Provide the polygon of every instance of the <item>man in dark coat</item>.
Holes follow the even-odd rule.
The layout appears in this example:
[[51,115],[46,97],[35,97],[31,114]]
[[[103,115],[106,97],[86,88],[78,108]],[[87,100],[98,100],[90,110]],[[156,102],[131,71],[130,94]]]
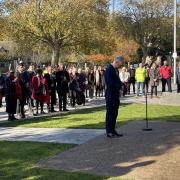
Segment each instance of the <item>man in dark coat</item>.
[[129,90],[128,94],[130,94],[130,88],[132,83],[133,88],[133,92],[135,95],[135,80],[136,82],[135,77],[135,68],[134,70],[133,65],[130,65],[130,69],[129,67],[128,71],[130,74],[130,79],[128,84],[129,88],[128,86],[128,92]]
[[115,129],[116,121],[118,115],[118,111],[120,103],[120,95],[122,88],[122,83],[120,80],[118,73],[118,69],[124,63],[124,59],[121,55],[120,57],[116,57],[112,64],[109,65],[106,70],[105,75],[106,93],[105,91],[106,105],[106,110],[107,108],[106,117],[106,129],[107,137],[111,138],[118,137],[122,136],[122,134],[118,134]]
[[176,70],[176,74],[177,88],[177,93],[180,93],[180,61]]
[[60,64],[57,72],[56,73],[57,89],[57,91],[59,99],[59,111],[68,111],[66,107],[67,105],[67,94],[69,91],[68,82],[69,84],[70,79],[69,74],[64,68],[62,64]]
[[55,75],[52,71],[52,67],[49,65],[47,68],[48,74],[47,72],[44,76],[47,82],[48,88],[49,93],[51,97],[51,103],[50,112],[57,112],[54,110],[54,106],[56,103],[56,79]]
[[24,107],[26,103],[26,100],[29,98],[30,86],[31,81],[28,75],[27,71],[25,71],[25,68],[23,62],[21,61],[18,66],[18,71],[17,76],[19,80],[20,88],[21,86],[22,95],[22,99],[20,101],[20,112],[21,118],[25,118],[25,112]]

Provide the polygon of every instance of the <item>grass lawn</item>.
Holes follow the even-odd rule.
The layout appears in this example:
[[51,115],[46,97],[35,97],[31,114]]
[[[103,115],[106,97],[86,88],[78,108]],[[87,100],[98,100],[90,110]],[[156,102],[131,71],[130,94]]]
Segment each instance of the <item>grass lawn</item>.
[[[64,114],[52,117],[41,117],[36,119],[18,121],[9,123],[10,122],[4,123],[0,123],[0,126],[3,127],[7,126],[14,127],[18,126],[23,127],[45,128],[104,128],[105,126],[105,107],[98,107],[96,108],[89,109],[83,110],[79,110],[75,112],[71,112]],[[172,121],[180,121],[180,106],[174,106],[152,105],[148,105],[148,116],[150,120]],[[140,120],[144,120],[145,116],[145,105],[141,104],[122,104],[119,110],[119,114],[118,119],[117,126],[119,126],[129,121]]]
[[46,159],[49,157],[66,150],[70,148],[74,147],[74,145],[60,144],[41,143],[29,142],[12,142],[0,141],[0,179],[3,180],[31,180],[35,179],[42,180],[93,180],[102,180],[107,178],[103,177],[102,177],[85,174],[79,173],[69,173],[64,171],[58,170],[49,170],[37,168],[33,167],[33,164],[37,163],[39,160]]

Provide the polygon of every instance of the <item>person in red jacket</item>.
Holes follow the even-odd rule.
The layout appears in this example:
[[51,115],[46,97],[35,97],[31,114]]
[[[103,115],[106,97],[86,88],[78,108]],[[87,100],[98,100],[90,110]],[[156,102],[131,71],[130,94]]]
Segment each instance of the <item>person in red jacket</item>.
[[164,63],[163,67],[162,65],[160,69],[160,74],[162,78],[162,92],[165,92],[166,90],[166,83],[168,87],[168,92],[172,92],[171,83],[171,78],[173,74],[173,72],[172,67],[168,65],[168,62],[166,58],[163,63]]
[[41,109],[41,114],[45,114],[45,112],[43,110],[44,103],[46,100],[46,95],[47,91],[46,89],[44,77],[42,75],[42,69],[37,69],[36,74],[37,72],[36,76],[33,77],[32,82],[32,100],[33,98],[36,102],[36,113],[33,115],[38,115],[38,112],[39,104]]

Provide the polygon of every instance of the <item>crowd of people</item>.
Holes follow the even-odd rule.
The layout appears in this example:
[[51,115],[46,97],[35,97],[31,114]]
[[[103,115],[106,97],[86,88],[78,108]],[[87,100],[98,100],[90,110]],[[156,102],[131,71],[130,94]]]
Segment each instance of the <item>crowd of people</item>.
[[62,63],[57,66],[53,67],[50,65],[35,68],[34,64],[30,64],[27,68],[22,61],[17,66],[17,71],[9,70],[6,77],[0,74],[0,106],[2,106],[2,98],[4,95],[6,102],[6,111],[9,116],[8,120],[11,121],[16,120],[15,114],[19,114],[21,118],[25,118],[25,110],[24,106],[28,105],[29,112],[35,116],[39,114],[45,114],[44,109],[44,105],[48,105],[47,106],[48,113],[56,112],[54,108],[55,105],[58,105],[60,111],[68,111],[67,106],[67,100],[70,99],[70,104],[73,108],[77,105],[85,105],[87,98],[91,99],[104,96],[104,91],[105,87],[104,80],[104,70],[101,66],[97,67],[96,66],[92,69],[86,68],[84,71],[80,68],[72,67],[65,69]]
[[[126,67],[123,67],[119,74],[120,79],[123,84],[123,96],[127,95],[125,94],[130,94],[130,89],[132,85],[133,89],[133,93],[137,95],[138,96],[142,95],[145,96],[145,91],[148,92],[150,91],[151,99],[155,95],[156,98],[158,98],[158,87],[160,83],[159,83],[161,80],[162,84],[162,93],[166,91],[166,84],[167,86],[168,92],[172,92],[171,82],[172,78],[174,75],[172,67],[168,64],[168,60],[164,58],[163,64],[162,66],[158,66],[155,62],[149,67],[148,65],[140,63],[138,67],[139,68],[134,69],[132,64],[128,70]],[[177,68],[176,73],[177,93],[180,93],[180,63],[179,63]],[[137,85],[137,91],[135,91],[135,82]]]
[[[50,65],[35,68],[34,64],[30,64],[27,68],[23,62],[19,62],[16,72],[10,69],[5,77],[0,73],[0,108],[2,105],[2,98],[5,97],[6,107],[6,111],[8,114],[8,120],[11,121],[16,120],[15,114],[19,114],[21,118],[25,118],[25,110],[24,106],[28,105],[29,112],[35,116],[39,114],[45,114],[44,109],[44,105],[47,105],[48,113],[56,112],[54,108],[57,104],[60,111],[68,111],[67,106],[67,100],[70,99],[70,104],[73,108],[77,105],[85,105],[87,98],[91,99],[105,96],[105,78],[104,80],[105,71],[104,67],[98,66],[100,67],[87,68],[84,70],[74,67],[64,68],[63,64],[53,67]],[[162,92],[166,92],[166,84],[167,84],[169,92],[172,92],[171,83],[171,79],[173,75],[172,67],[168,65],[168,61],[165,59],[161,68],[155,62],[149,67],[141,63],[140,63],[138,68],[135,69],[131,64],[129,68],[124,67],[118,72],[122,85],[122,95],[124,96],[130,94],[130,90],[132,85],[132,93],[140,97],[140,94],[145,95],[145,88],[148,93],[149,85],[151,88],[150,92],[152,99],[154,94],[158,98],[157,89],[160,79],[162,82]],[[177,92],[180,93],[180,63],[177,69],[176,77],[177,75]],[[137,84],[137,89],[136,91],[135,84]]]

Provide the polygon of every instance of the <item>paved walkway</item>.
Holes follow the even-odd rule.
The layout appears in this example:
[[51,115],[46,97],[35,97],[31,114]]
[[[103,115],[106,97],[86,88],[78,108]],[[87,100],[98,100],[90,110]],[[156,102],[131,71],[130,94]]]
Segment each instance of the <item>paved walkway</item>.
[[[78,106],[75,108],[71,108],[73,107],[68,106],[68,109],[71,111],[73,111],[81,109],[85,109],[97,107],[105,106],[105,99],[103,98],[98,98],[86,103],[86,106]],[[129,95],[125,97],[122,97],[121,99],[121,103],[145,103],[145,99],[144,97],[140,97],[138,98],[134,96],[136,95]],[[8,117],[7,113],[4,111],[6,111],[5,107],[5,103],[3,103],[3,107],[1,108],[0,109],[0,123],[6,121],[7,121]],[[161,99],[150,99],[148,96],[148,103],[151,104],[161,104]],[[26,107],[25,105],[26,115],[26,117],[29,118],[35,117],[31,115],[33,114],[29,114],[27,105]],[[42,117],[49,116],[51,116],[52,114],[47,114],[43,115],[39,115]],[[46,105],[44,109],[46,113],[47,113],[47,110]],[[57,113],[53,113],[54,116],[54,114],[64,113],[62,112],[58,112]],[[58,111],[58,107],[55,107],[55,110]],[[17,114],[16,117],[17,118],[18,118]],[[40,116],[35,116],[38,117]]]
[[[75,108],[73,108],[69,106],[68,105],[68,109],[71,111],[73,111],[81,109],[85,109],[97,107],[105,106],[105,102],[104,98],[98,98],[100,99],[95,99],[91,101],[86,103],[86,106],[78,106]],[[0,123],[6,121],[7,121],[8,117],[7,113],[5,112],[6,110],[5,106],[5,102],[3,102],[3,106],[4,107],[0,108]],[[33,115],[31,114],[29,114],[28,108],[29,107],[25,106],[26,113],[26,117],[29,118],[31,118],[35,116],[31,116]],[[58,112],[58,107],[56,105],[55,109],[57,112],[55,113],[53,113],[53,115],[65,113],[68,113],[66,112]],[[50,113],[51,114],[39,115],[42,117],[51,116],[52,114]],[[44,110],[47,114],[47,109],[45,105]],[[17,114],[16,117],[17,118],[18,118]],[[35,117],[39,117],[40,116],[36,116]]]
[[[80,109],[92,108],[96,107],[105,106],[105,102],[104,98],[97,98],[99,99],[94,99],[86,103],[86,106],[78,106],[75,108],[71,108],[73,107],[68,106],[68,109],[72,111]],[[121,103],[145,103],[145,98],[141,97],[137,98],[136,97],[135,95],[129,95],[124,98],[121,98]],[[6,121],[7,121],[8,117],[7,113],[4,111],[6,111],[5,106],[5,102],[3,102],[3,106],[4,107],[0,108],[0,123]],[[150,94],[148,94],[148,103],[151,104],[168,104],[162,101],[161,102],[161,98],[159,99],[153,98],[155,99],[150,99]],[[31,118],[34,117],[30,114],[29,114],[27,106],[25,106],[26,112],[26,116],[27,118]],[[158,94],[160,97],[161,93],[161,86],[159,86],[158,89]],[[173,92],[176,92],[176,86],[172,85]],[[46,116],[51,116],[51,114],[47,114],[45,115],[41,115],[41,117]],[[46,113],[47,111],[46,105],[44,109]],[[58,111],[58,107],[55,107],[55,110]],[[17,118],[19,117],[17,116],[16,116]],[[57,114],[60,112],[56,113]],[[54,112],[53,114],[55,114]]]
[[82,144],[92,139],[105,133],[105,131],[103,130],[89,129],[74,129],[46,128],[22,128],[17,127],[13,128],[0,128],[0,141],[4,140],[11,141],[27,141],[44,142],[59,143],[78,144]]
[[151,126],[153,127],[153,132],[147,132],[141,131],[145,124],[144,122],[132,122],[120,128],[119,131],[124,133],[124,137],[116,139],[108,139],[103,135],[96,138],[86,143],[69,150],[47,160],[42,161],[37,164],[38,167],[54,169],[59,169],[72,172],[82,172],[113,177],[118,177],[120,176],[128,179],[139,180],[179,180],[180,174],[180,123],[160,122],[151,122]]

